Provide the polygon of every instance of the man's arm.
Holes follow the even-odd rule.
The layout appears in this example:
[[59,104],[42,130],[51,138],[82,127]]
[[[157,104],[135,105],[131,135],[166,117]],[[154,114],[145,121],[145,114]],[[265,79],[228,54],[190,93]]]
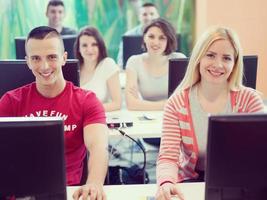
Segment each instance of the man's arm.
[[90,154],[88,164],[89,175],[87,179],[87,183],[96,183],[103,184],[105,179],[108,165],[108,153],[107,149],[108,145],[108,129],[106,125],[104,124],[90,124],[92,125],[87,125],[84,129],[84,141],[87,148]]
[[87,148],[90,154],[89,158],[88,165],[89,174],[85,185],[80,188],[73,194],[73,198],[78,200],[80,196],[87,199],[87,196],[90,196],[90,200],[101,199],[107,199],[103,190],[103,185],[106,175],[108,164],[108,153],[107,149],[108,143],[108,127],[104,124],[91,124],[84,127],[84,141]]

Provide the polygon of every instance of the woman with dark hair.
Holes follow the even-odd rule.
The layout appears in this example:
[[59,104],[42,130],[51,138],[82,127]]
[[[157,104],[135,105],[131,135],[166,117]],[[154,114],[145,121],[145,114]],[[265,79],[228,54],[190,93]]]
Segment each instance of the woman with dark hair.
[[145,27],[143,35],[143,45],[146,52],[138,55],[131,56],[127,62],[126,67],[126,73],[127,77],[126,86],[126,101],[128,109],[133,110],[163,110],[164,104],[168,97],[168,62],[170,58],[185,58],[184,54],[176,52],[174,51],[177,49],[176,34],[175,30],[169,22],[161,18],[153,20],[153,21]]
[[79,61],[80,65],[80,84],[81,88],[93,91],[96,95],[102,102],[106,112],[110,111],[119,110],[121,107],[121,92],[119,78],[119,68],[115,62],[112,58],[107,57],[107,52],[105,44],[103,39],[97,29],[92,27],[84,27],[80,32],[76,40],[74,48],[76,57]]

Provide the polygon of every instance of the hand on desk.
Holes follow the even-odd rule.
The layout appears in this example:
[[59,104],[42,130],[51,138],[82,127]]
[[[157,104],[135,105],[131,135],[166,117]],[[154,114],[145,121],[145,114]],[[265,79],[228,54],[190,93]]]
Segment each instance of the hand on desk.
[[[103,190],[103,185],[91,183],[89,183],[87,184],[82,186],[77,190],[74,192],[73,197],[74,200],[81,200],[79,199],[86,200],[88,199],[93,200],[106,200],[106,195]],[[88,198],[89,197],[91,198]]]
[[177,185],[170,183],[166,183],[164,184],[158,188],[156,196],[156,200],[184,200],[184,197],[182,193],[178,187]]

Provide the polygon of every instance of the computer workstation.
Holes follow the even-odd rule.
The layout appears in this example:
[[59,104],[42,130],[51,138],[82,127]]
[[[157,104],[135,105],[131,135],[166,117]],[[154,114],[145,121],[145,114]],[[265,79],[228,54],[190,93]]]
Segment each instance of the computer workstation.
[[209,117],[208,135],[207,158],[206,174],[205,181],[206,185],[205,190],[205,200],[215,200],[219,199],[226,200],[262,200],[266,199],[267,193],[267,185],[266,181],[267,177],[267,161],[266,157],[267,147],[267,136],[266,132],[267,128],[267,114],[234,114],[230,115],[219,115]]
[[[67,51],[68,55],[68,59],[73,59],[75,58],[74,51],[74,44],[76,40],[77,35],[63,35],[62,38],[64,45],[65,51]],[[25,59],[26,54],[25,51],[25,45],[26,37],[15,37],[15,45],[16,55],[16,59]]]
[[[177,59],[170,59],[169,64],[169,69],[168,92],[168,96],[172,96],[171,95],[177,87],[182,80],[185,74],[186,70],[189,60],[189,58],[181,58]],[[258,57],[255,55],[250,55],[246,56],[243,56],[244,71],[243,80],[244,85],[255,89],[256,87],[257,71]]]
[[[8,91],[19,87],[30,83],[35,81],[35,78],[28,66],[25,60],[1,60],[0,63],[0,97],[6,92]],[[69,59],[66,63],[62,68],[64,78],[69,81],[73,82],[74,85],[79,86],[80,81],[79,80],[79,75],[80,69],[78,64],[78,60],[73,59]]]
[[36,200],[42,199],[59,200],[66,200],[66,176],[65,169],[64,146],[64,134],[63,119],[56,117],[10,117],[6,118],[0,118],[0,155],[1,159],[0,172],[0,199],[4,199],[8,196],[14,196],[15,198],[24,197],[35,197]]

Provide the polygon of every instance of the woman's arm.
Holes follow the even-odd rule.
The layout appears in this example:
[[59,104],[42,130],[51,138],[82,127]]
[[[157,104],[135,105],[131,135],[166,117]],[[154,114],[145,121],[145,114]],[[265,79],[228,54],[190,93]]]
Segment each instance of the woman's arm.
[[181,130],[179,124],[179,118],[175,107],[173,102],[169,100],[166,104],[164,111],[163,122],[162,134],[161,141],[156,170],[157,180],[158,187],[156,197],[157,200],[164,200],[171,199],[171,195],[177,195],[180,199],[184,199],[183,195],[180,191],[178,186],[175,185],[177,181],[178,173],[178,161],[180,152],[181,138]]
[[111,102],[105,103],[103,105],[106,112],[114,111],[117,110],[121,109],[122,100],[121,93],[121,88],[119,78],[119,72],[115,72],[107,81],[107,84],[110,96],[111,96]]
[[156,101],[151,101],[143,100],[140,98],[140,94],[137,82],[137,75],[135,71],[131,69],[126,69],[126,88],[125,92],[127,107],[130,110],[163,110],[166,100]]

